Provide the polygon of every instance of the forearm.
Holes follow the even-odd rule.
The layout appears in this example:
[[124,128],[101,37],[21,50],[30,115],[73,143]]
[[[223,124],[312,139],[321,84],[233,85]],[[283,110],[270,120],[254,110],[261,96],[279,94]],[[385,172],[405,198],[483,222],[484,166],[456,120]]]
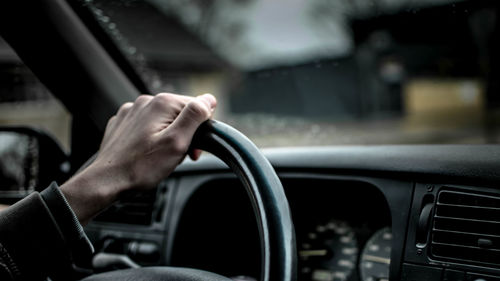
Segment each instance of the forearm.
[[131,184],[126,178],[116,175],[111,166],[102,165],[99,163],[94,163],[73,177],[59,188],[60,189],[82,225],[86,224],[101,211],[116,201],[120,193],[130,188]]

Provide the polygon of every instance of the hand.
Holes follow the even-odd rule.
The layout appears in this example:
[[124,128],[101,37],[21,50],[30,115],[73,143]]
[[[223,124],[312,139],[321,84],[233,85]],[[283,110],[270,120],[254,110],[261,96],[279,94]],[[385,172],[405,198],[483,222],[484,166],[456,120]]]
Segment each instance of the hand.
[[[163,178],[169,175],[187,154],[193,135],[200,124],[210,118],[216,106],[216,100],[212,95],[206,94],[195,98],[171,94],[159,94],[155,96],[141,96],[133,103],[127,103],[122,106],[116,115],[109,119],[97,158],[91,165],[64,184],[61,189],[81,223],[85,223],[115,200],[122,191],[133,189],[152,188]],[[200,151],[192,151],[190,156],[194,159],[199,157]]]
[[98,156],[94,163],[101,168],[114,171],[115,179],[123,182],[125,188],[146,188],[154,186],[163,178],[169,175],[178,164],[184,159],[194,133],[200,124],[211,116],[216,103],[214,97],[210,95],[204,95],[197,98],[168,94],[160,94],[154,97],[150,96],[141,96],[133,103],[127,103],[122,106],[116,116],[112,117],[108,123]]

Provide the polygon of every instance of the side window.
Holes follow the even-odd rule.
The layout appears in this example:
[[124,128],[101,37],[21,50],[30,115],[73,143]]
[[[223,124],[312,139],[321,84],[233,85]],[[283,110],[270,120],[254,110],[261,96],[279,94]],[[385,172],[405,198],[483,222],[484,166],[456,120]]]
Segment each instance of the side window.
[[[0,37],[0,126],[27,126],[37,128],[47,132],[59,141],[63,148],[68,152],[70,147],[70,137],[71,115],[59,101],[55,98],[23,63],[9,45]],[[1,143],[0,145],[0,155],[1,153]]]

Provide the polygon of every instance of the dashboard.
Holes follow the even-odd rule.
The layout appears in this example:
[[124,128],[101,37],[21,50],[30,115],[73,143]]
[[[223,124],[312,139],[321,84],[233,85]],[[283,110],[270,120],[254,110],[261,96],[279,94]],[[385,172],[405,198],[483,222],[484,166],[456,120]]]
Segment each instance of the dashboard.
[[[362,146],[266,149],[264,153],[278,172],[290,205],[296,231],[298,256],[298,280],[324,281],[443,280],[500,280],[500,191],[497,187],[500,180],[500,148],[494,145],[470,146],[437,146]],[[256,221],[250,201],[242,185],[223,162],[210,155],[205,155],[197,162],[186,161],[167,179],[151,192],[127,195],[87,226],[86,231],[99,252],[113,253],[127,256],[140,265],[167,265],[198,268],[218,273],[239,280],[257,280],[260,273],[260,245]]]

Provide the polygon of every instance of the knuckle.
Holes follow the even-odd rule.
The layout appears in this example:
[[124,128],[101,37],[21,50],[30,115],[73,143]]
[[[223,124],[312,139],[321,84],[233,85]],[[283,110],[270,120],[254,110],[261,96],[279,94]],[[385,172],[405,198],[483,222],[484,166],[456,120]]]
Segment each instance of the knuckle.
[[207,107],[202,101],[196,100],[192,100],[187,104],[186,108],[191,114],[200,119],[209,118],[207,117],[211,114],[210,113]]
[[163,109],[167,108],[168,109],[175,109],[180,107],[181,109],[186,103],[186,101],[185,96],[177,95],[178,94],[164,93],[160,93],[156,95],[155,95],[153,100],[152,102],[154,105]]
[[141,96],[137,97],[134,104],[144,104],[150,101],[153,97],[149,95],[139,95]]
[[160,93],[158,93],[154,96],[174,96],[176,95],[172,93],[162,92]]
[[114,116],[113,116],[108,120],[107,125],[108,126],[110,126],[116,121],[117,117],[115,114]]
[[118,111],[118,114],[124,114],[128,112],[133,105],[133,103],[129,102],[122,104]]
[[115,115],[111,117],[108,121],[106,125],[106,130],[110,130],[114,127],[116,123],[117,117],[116,115]]
[[159,109],[164,110],[168,108],[168,107],[172,105],[173,101],[171,96],[167,94],[159,94],[155,96],[154,97],[151,101],[152,106]]
[[154,100],[159,103],[163,103],[168,104],[174,101],[174,95],[169,93],[160,93],[156,95],[155,94]]
[[130,108],[130,107],[134,105],[133,104],[132,102],[128,102],[123,104],[122,105],[120,108],[120,110],[122,110]]

